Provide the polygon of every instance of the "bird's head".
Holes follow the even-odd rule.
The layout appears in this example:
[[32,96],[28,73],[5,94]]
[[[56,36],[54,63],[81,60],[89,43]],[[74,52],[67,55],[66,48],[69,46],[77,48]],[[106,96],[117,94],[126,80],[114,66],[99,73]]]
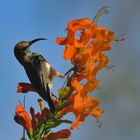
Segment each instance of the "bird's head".
[[38,41],[44,40],[48,40],[45,38],[37,38],[39,39],[35,39],[30,41],[22,41],[16,44],[15,49],[14,47],[14,52],[15,56],[20,63],[22,64],[24,60],[22,59],[26,57],[26,55],[28,55],[29,52],[30,54],[30,50],[29,49],[32,44]]
[[36,42],[42,40],[48,40],[45,38],[37,38],[39,39],[35,39],[30,41],[22,41],[17,43],[15,47],[15,49],[17,49],[21,51],[25,51],[28,50],[31,45]]

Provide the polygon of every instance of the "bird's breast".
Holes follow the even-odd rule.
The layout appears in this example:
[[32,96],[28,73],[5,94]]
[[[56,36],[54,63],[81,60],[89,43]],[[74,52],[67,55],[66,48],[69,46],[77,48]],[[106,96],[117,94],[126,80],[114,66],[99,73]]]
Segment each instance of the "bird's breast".
[[46,74],[49,78],[51,67],[51,65],[50,64],[46,62],[45,64],[46,66]]

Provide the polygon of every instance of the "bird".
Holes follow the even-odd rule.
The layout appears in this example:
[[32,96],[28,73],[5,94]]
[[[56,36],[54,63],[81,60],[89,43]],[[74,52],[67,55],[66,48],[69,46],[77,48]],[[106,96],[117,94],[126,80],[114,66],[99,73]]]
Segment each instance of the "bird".
[[43,56],[35,52],[31,52],[30,49],[31,45],[36,42],[43,40],[47,40],[47,38],[39,38],[29,41],[23,41],[19,42],[15,45],[14,52],[16,58],[19,62],[24,68],[27,75],[31,83],[37,92],[48,104],[51,112],[54,113],[55,111],[55,107],[50,95],[53,85],[53,80],[55,76],[62,78],[64,78],[67,73],[65,74],[63,74],[55,70],[48,62]]

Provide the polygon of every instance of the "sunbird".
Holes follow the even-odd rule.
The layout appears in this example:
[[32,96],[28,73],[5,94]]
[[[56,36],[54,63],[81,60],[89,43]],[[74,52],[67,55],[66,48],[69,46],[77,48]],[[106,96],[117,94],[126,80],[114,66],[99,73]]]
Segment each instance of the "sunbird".
[[14,47],[14,52],[15,56],[19,62],[24,68],[29,79],[31,83],[40,96],[47,102],[50,108],[50,110],[53,114],[55,111],[55,107],[50,95],[53,86],[53,82],[52,82],[54,77],[57,76],[61,78],[65,78],[64,77],[69,71],[67,73],[63,74],[55,70],[48,62],[43,56],[35,52],[30,52],[30,48],[32,44],[38,41],[44,40],[48,40],[45,38],[39,38],[31,41],[22,41],[16,44],[15,49]]

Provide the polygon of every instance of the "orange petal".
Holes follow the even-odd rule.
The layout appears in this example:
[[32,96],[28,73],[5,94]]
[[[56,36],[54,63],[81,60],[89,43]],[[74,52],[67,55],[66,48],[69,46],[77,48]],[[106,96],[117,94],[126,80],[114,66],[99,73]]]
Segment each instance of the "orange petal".
[[56,43],[60,45],[66,45],[67,41],[66,38],[61,38],[63,37],[59,38],[56,38]]
[[67,46],[64,51],[64,59],[66,60],[71,59],[75,51],[75,48],[72,46],[67,45]]
[[55,140],[59,139],[68,138],[71,136],[71,131],[68,129],[65,129],[61,130],[55,133],[51,133],[47,138],[47,140]]
[[82,19],[72,20],[68,22],[68,27],[67,28],[72,30],[73,31],[80,30],[88,28],[88,27],[90,24],[90,20],[88,18],[84,18]]
[[71,127],[74,128],[78,128],[78,127],[81,123],[80,119],[80,115],[79,114],[76,118],[76,121],[73,123],[72,123]]
[[104,110],[98,107],[98,108],[93,109],[90,113],[90,115],[91,115],[96,118],[101,117],[102,113],[103,115]]
[[25,83],[18,83],[17,89],[17,93],[26,93],[30,91],[36,92],[36,91],[32,85],[33,84]]
[[20,105],[17,105],[16,108],[16,112],[15,121],[21,125],[26,129],[29,134],[32,134],[33,133],[33,129],[32,122],[28,113],[25,109],[25,108]]
[[72,78],[71,83],[72,87],[78,92],[76,93],[80,93],[82,91],[83,87],[84,86],[81,86],[77,79],[78,78]]

